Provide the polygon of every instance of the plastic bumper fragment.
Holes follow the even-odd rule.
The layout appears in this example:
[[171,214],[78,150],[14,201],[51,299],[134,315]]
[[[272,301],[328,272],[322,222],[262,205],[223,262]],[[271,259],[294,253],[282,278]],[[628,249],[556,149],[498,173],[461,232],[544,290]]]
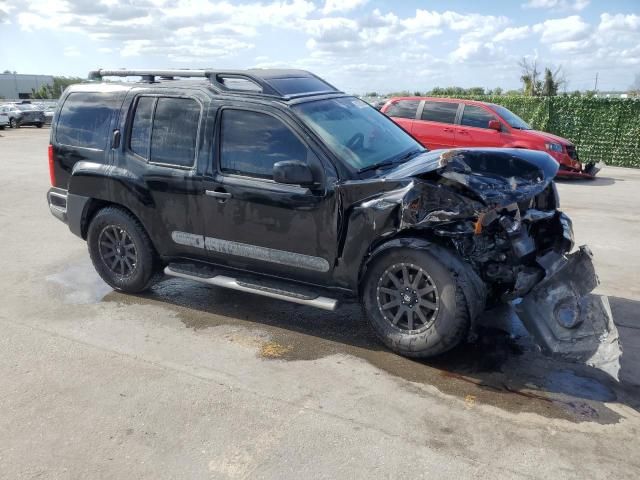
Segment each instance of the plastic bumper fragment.
[[618,361],[621,354],[617,329],[614,324],[607,296],[590,293],[599,283],[592,261],[592,254],[588,247],[583,246],[576,252],[566,256],[558,254],[552,259],[547,256],[541,265],[546,270],[546,276],[516,306],[516,311],[527,329],[541,348],[547,353],[573,361],[582,362],[601,369],[617,379],[620,366]]

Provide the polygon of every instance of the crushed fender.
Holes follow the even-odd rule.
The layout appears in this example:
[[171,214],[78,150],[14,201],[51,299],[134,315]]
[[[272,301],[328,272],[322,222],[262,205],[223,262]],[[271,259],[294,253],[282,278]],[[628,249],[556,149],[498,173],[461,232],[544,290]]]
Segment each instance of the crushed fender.
[[598,367],[617,377],[620,352],[616,330],[606,298],[591,293],[598,284],[590,252],[586,246],[573,254],[574,240],[571,220],[559,209],[559,200],[553,180],[558,172],[558,164],[545,152],[513,149],[456,149],[428,152],[389,171],[383,176],[341,185],[341,199],[347,212],[338,276],[343,272],[354,271],[351,259],[372,258],[386,245],[413,248],[443,247],[456,256],[447,264],[462,283],[472,323],[486,306],[502,302],[518,302],[517,309],[527,329],[545,352]]

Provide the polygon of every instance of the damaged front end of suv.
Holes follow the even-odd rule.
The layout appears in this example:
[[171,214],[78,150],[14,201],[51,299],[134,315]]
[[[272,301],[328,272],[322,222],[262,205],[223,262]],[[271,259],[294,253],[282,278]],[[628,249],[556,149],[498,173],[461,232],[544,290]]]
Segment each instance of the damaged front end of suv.
[[457,253],[482,281],[488,306],[501,302],[512,302],[527,329],[544,352],[597,366],[616,376],[619,366],[618,334],[613,322],[607,298],[591,293],[598,284],[589,248],[584,245],[572,253],[574,242],[571,220],[559,209],[559,200],[553,180],[559,165],[544,152],[514,149],[460,149],[425,153],[376,179],[384,191],[358,204],[354,209],[365,213],[379,235],[397,238],[423,238]]

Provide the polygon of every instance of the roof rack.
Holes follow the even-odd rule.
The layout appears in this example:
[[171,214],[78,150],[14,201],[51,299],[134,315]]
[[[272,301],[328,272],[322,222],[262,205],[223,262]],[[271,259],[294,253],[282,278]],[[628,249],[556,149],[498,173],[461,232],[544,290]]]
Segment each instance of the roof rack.
[[[141,77],[142,82],[155,83],[158,76],[160,80],[172,80],[176,78],[207,78],[215,88],[219,91],[266,95],[288,98],[323,93],[335,93],[340,91],[310,72],[299,70],[273,70],[267,69],[237,70],[221,71],[205,69],[123,69],[111,70],[102,69],[89,72],[89,80],[100,80],[104,77],[114,76],[119,77]],[[273,86],[269,80],[276,81],[283,79],[295,79],[312,78],[323,83],[327,88],[321,91],[298,92],[283,92]]]

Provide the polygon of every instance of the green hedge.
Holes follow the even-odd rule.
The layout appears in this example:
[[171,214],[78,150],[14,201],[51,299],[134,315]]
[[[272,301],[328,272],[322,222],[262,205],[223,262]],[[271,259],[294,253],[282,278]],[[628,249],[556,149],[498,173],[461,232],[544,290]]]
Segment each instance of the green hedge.
[[500,104],[517,114],[536,129],[550,132],[570,140],[575,144],[581,161],[602,161],[609,165],[629,167],[640,167],[640,99],[609,99],[559,96],[555,97],[493,96],[482,96],[473,99]]

